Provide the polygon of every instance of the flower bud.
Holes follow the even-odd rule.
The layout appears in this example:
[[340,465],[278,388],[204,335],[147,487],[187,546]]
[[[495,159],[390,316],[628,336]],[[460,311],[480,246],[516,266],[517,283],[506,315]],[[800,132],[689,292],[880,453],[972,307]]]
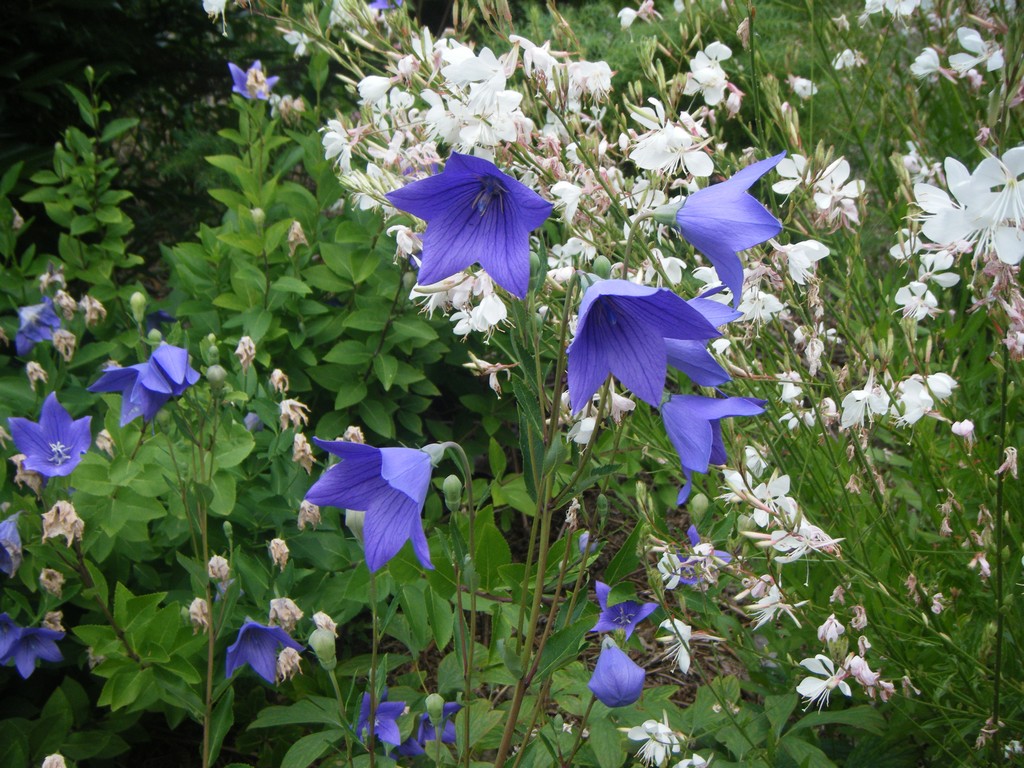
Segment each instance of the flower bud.
[[250,210],[253,221],[257,228],[261,228],[266,220],[266,216],[265,212],[262,208],[256,207]]
[[138,324],[143,324],[148,300],[144,293],[137,291],[130,296],[129,302],[133,317]]
[[455,474],[450,474],[444,479],[442,487],[446,506],[450,512],[456,513],[460,508],[463,488],[461,480]]
[[323,668],[328,671],[332,671],[337,666],[336,653],[336,641],[333,633],[325,629],[317,628],[310,636],[309,641],[309,645],[313,650]]
[[147,337],[148,342],[154,345],[158,344],[163,340],[163,336],[159,329],[153,328],[148,332]]
[[68,768],[64,757],[58,753],[54,753],[44,758],[41,768]]
[[345,510],[345,525],[349,528],[360,543],[363,543],[363,531],[365,519],[366,511]]
[[592,261],[592,267],[595,274],[604,279],[608,279],[611,272],[611,264],[607,257],[603,255],[599,255]]
[[675,225],[677,220],[676,217],[678,212],[681,207],[679,203],[668,204],[663,205],[654,210],[652,218],[658,223],[668,225]]
[[706,495],[702,493],[696,493],[689,501],[687,505],[692,515],[702,516],[707,510],[709,505],[709,501]]
[[211,388],[215,391],[219,391],[222,389],[227,377],[227,373],[226,369],[219,365],[212,365],[207,368],[206,376],[211,385]]
[[437,729],[441,728],[441,723],[444,717],[444,711],[445,699],[440,695],[436,693],[431,693],[426,699],[425,704],[425,708],[432,725]]

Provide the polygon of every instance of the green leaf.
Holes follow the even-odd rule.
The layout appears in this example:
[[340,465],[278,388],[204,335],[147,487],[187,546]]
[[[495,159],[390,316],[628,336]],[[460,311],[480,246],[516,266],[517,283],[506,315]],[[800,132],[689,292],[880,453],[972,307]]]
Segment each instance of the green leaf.
[[288,276],[281,276],[272,284],[271,288],[276,291],[303,296],[310,294],[313,290],[304,282],[294,277]]
[[600,768],[620,768],[626,760],[626,750],[624,749],[622,735],[608,718],[596,717],[589,722],[590,737],[587,742],[592,750]]
[[842,710],[811,712],[803,717],[791,727],[788,733],[792,734],[800,730],[830,724],[848,725],[876,734],[884,733],[886,722],[884,716],[876,709],[867,705],[861,705]]
[[778,694],[765,696],[764,711],[770,723],[775,737],[779,737],[787,722],[789,717],[799,702],[799,696],[795,693]]
[[359,404],[358,411],[360,417],[368,428],[385,438],[393,438],[395,434],[393,419],[384,404],[376,400],[364,400]]
[[299,701],[289,706],[273,706],[262,710],[257,717],[248,727],[250,729],[278,727],[287,725],[308,724],[321,724],[338,727],[342,727],[336,701],[330,698],[313,696]]
[[234,713],[233,708],[235,695],[233,687],[228,687],[224,694],[213,710],[210,727],[209,764],[215,764],[225,737],[234,723]]
[[373,358],[373,369],[384,390],[389,391],[394,381],[398,368],[398,360],[390,355],[378,355]]
[[787,734],[780,742],[780,747],[803,768],[835,768],[835,763],[819,748],[805,741]]
[[234,467],[241,463],[254,449],[255,443],[253,436],[243,425],[237,422],[231,422],[222,426],[218,433],[214,453],[215,464],[218,470]]
[[281,768],[306,768],[326,753],[330,747],[342,740],[345,735],[345,731],[338,729],[334,729],[327,731],[308,735],[301,738],[293,744],[284,757],[281,764]]
[[106,143],[120,136],[135,127],[139,122],[139,118],[123,118],[115,119],[105,126],[100,138],[100,143]]

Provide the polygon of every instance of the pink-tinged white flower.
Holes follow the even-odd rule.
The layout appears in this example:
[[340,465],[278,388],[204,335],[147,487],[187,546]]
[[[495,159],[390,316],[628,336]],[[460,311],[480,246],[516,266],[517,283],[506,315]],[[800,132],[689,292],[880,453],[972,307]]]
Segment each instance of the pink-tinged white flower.
[[784,255],[792,279],[799,285],[805,285],[808,277],[813,276],[816,263],[830,254],[829,248],[815,239],[787,245],[782,245],[772,240],[771,242],[776,252]]
[[966,420],[953,422],[951,426],[951,430],[954,434],[963,439],[967,442],[968,446],[972,445],[974,441],[974,423],[968,419],[964,419]]
[[538,46],[526,38],[519,35],[511,35],[509,38],[510,42],[519,44],[523,52],[523,69],[528,77],[533,77],[544,82],[550,91],[554,87],[552,76],[557,60],[550,50],[550,41],[545,41],[542,46]]
[[924,283],[932,282],[946,289],[959,283],[960,275],[947,271],[954,265],[955,259],[954,254],[947,250],[940,250],[936,251],[927,251],[920,254],[920,265],[918,273],[918,281]]
[[832,66],[836,70],[848,69],[862,66],[866,61],[863,55],[858,51],[850,49],[845,49],[836,55],[832,62]]
[[693,95],[697,93],[701,93],[707,105],[713,107],[717,105],[723,100],[728,83],[727,77],[720,63],[730,58],[732,54],[731,49],[721,43],[716,41],[707,46],[704,50],[698,52],[690,62],[690,70],[684,90],[684,95]]
[[840,425],[842,429],[848,429],[853,426],[864,426],[865,416],[870,420],[875,416],[884,415],[889,409],[890,398],[881,386],[874,383],[874,374],[872,370],[868,376],[868,380],[863,389],[854,391],[845,396],[841,405],[842,413]]
[[802,155],[794,154],[785,158],[777,165],[776,170],[783,180],[772,184],[772,190],[779,194],[787,195],[793,192],[796,188],[810,184],[813,174],[806,158]]
[[834,642],[845,632],[845,627],[836,619],[835,614],[831,614],[817,630],[817,634],[818,638],[821,642],[826,644]]
[[595,101],[602,101],[611,90],[611,82],[612,72],[608,64],[603,61],[598,62],[578,61],[568,65],[567,70],[569,85],[569,98],[571,102],[578,103],[584,95],[588,95]]
[[798,527],[793,531],[775,530],[769,534],[747,533],[750,538],[758,539],[757,546],[764,548],[769,547],[782,554],[775,556],[775,561],[782,564],[794,562],[811,552],[822,552],[839,555],[839,545],[844,539],[831,537],[822,529],[802,518]]
[[797,693],[804,697],[807,707],[817,702],[819,710],[827,705],[831,692],[837,688],[848,698],[852,695],[851,689],[844,679],[850,675],[845,669],[841,669],[837,672],[833,662],[829,657],[819,653],[815,657],[802,660],[799,664],[818,677],[805,677],[797,687]]
[[642,725],[629,728],[626,735],[631,740],[644,742],[635,756],[647,766],[665,767],[673,754],[679,754],[681,747],[681,738],[668,726],[666,713],[662,722],[652,719],[645,721]]
[[779,300],[775,295],[754,287],[745,292],[737,310],[743,314],[742,319],[748,321],[759,323],[767,322],[786,309],[786,305]]
[[949,61],[950,65],[954,70],[962,75],[984,63],[987,71],[991,72],[1002,68],[1004,64],[1003,52],[1000,46],[992,41],[984,41],[976,30],[961,26],[957,31],[957,37],[960,45],[970,53],[959,53],[950,57]]
[[642,107],[631,107],[632,117],[649,131],[638,138],[638,142],[629,156],[638,167],[673,175],[682,164],[692,176],[704,178],[710,176],[714,169],[714,163],[704,149],[706,133],[700,123],[685,112],[680,113],[680,124],[667,120],[663,104],[658,99],[650,98],[653,109]]
[[817,86],[810,80],[806,78],[794,75],[790,75],[787,79],[790,86],[798,97],[803,100],[807,100],[818,92]]
[[938,53],[933,47],[925,47],[910,66],[910,71],[913,76],[920,79],[931,77],[941,72],[942,70]]
[[939,313],[938,306],[938,300],[928,288],[926,282],[912,281],[907,285],[900,288],[895,295],[895,301],[902,309],[902,316],[918,322]]
[[880,674],[871,670],[867,662],[862,655],[851,654],[844,662],[844,667],[849,674],[867,689],[875,688],[879,683],[880,679]]
[[[756,630],[770,621],[774,621],[779,614],[788,615],[797,626],[801,626],[794,610],[805,605],[807,601],[803,601],[793,604],[787,603],[781,589],[773,583],[768,586],[767,592],[754,603],[746,608],[756,622],[751,629]],[[752,589],[751,594],[755,594]]]
[[846,158],[839,158],[827,167],[814,185],[815,192],[813,198],[818,210],[824,212],[830,222],[841,217],[859,224],[859,217],[853,201],[861,195],[864,189],[864,180],[847,181],[850,174],[850,166]]

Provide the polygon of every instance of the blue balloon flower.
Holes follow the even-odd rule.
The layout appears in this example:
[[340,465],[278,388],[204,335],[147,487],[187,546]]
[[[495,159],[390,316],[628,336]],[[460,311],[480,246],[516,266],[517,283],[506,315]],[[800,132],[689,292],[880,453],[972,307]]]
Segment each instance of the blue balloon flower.
[[314,442],[323,449],[341,458],[341,462],[327,469],[308,491],[305,498],[313,504],[366,512],[363,530],[363,537],[367,567],[374,573],[394,557],[407,541],[411,541],[415,554],[424,567],[433,568],[426,538],[420,519],[430,481],[432,467],[430,457],[426,452],[407,448],[375,448],[367,445],[342,441],[327,441],[314,437]]
[[[398,748],[402,741],[397,721],[405,710],[405,702],[387,702],[387,690],[385,689],[374,713],[374,736],[376,740]],[[362,742],[368,738],[370,711],[370,693],[364,693],[361,704],[359,716],[356,727],[356,735]]]
[[631,600],[625,601],[609,606],[607,600],[612,589],[606,584],[598,580],[595,585],[596,592],[601,611],[598,621],[591,631],[608,632],[619,630],[625,631],[626,637],[630,637],[639,622],[646,618],[658,608],[658,604],[651,602],[642,604]]
[[248,99],[269,100],[270,91],[278,81],[279,77],[265,77],[260,60],[255,60],[247,70],[242,70],[239,66],[229,62],[228,65],[233,81],[232,91]]
[[303,646],[288,635],[286,631],[280,627],[263,625],[247,618],[238,634],[235,643],[227,648],[226,667],[226,675],[229,679],[236,669],[247,664],[261,677],[271,684],[275,684],[278,650],[283,646],[299,651],[303,651]]
[[43,303],[18,308],[19,328],[15,337],[15,346],[18,356],[26,356],[37,342],[48,340],[52,340],[53,332],[61,327],[61,322],[54,310],[52,300],[48,297],[44,297]]
[[694,395],[676,395],[669,399],[661,408],[662,417],[669,437],[679,456],[686,481],[679,493],[676,503],[683,504],[688,497],[692,486],[692,472],[707,473],[710,464],[724,464],[727,457],[721,434],[720,420],[728,417],[761,415],[765,401],[752,398],[734,397],[717,399]]
[[758,162],[739,171],[726,181],[704,188],[689,196],[676,214],[676,223],[685,239],[712,262],[723,284],[732,291],[734,304],[739,304],[743,282],[743,269],[738,252],[762,243],[781,232],[782,224],[761,204],[746,191],[759,179],[778,164],[786,155],[782,153]]
[[64,638],[64,632],[42,628],[23,628],[16,625],[5,612],[0,617],[0,666],[12,661],[23,679],[30,677],[35,669],[37,660],[56,662],[64,659],[55,642]]
[[199,373],[190,366],[187,350],[167,344],[162,344],[155,349],[147,362],[122,368],[116,367],[105,369],[102,376],[87,389],[92,392],[121,392],[123,397],[120,423],[122,427],[141,415],[146,423],[151,421],[162,406],[172,397],[180,396],[187,389],[199,380]]
[[13,578],[22,561],[22,543],[16,522],[21,512],[17,512],[0,523],[0,571]]
[[90,417],[74,420],[58,401],[55,393],[51,393],[44,402],[39,422],[35,423],[21,417],[11,417],[8,421],[16,447],[26,457],[23,463],[24,469],[33,471],[47,477],[68,476],[81,461],[81,455],[88,451],[91,443]]
[[568,386],[572,412],[577,413],[587,405],[610,373],[637,396],[654,407],[659,406],[664,388],[668,358],[666,339],[705,340],[720,335],[714,323],[705,317],[702,306],[692,305],[667,289],[643,286],[621,279],[597,281],[587,289],[580,306],[575,337],[568,349]]
[[612,644],[606,644],[602,649],[588,686],[596,698],[610,708],[627,706],[636,702],[641,696],[645,679],[645,670],[630,659],[627,654]]
[[529,233],[543,223],[551,213],[553,206],[524,184],[500,171],[494,164],[482,158],[452,153],[441,174],[420,180],[385,195],[391,204],[426,221],[418,280],[422,284],[436,283],[478,263],[497,284],[519,298],[526,297],[530,277]]
[[[426,753],[425,747],[426,743],[437,739],[437,732],[430,720],[429,714],[423,713],[420,717],[420,721],[415,738],[411,736],[402,743],[396,751],[399,755],[408,756],[414,756]],[[452,702],[443,704],[442,713],[442,733],[440,741],[447,744],[454,744],[457,738],[454,715],[460,711],[463,705]]]

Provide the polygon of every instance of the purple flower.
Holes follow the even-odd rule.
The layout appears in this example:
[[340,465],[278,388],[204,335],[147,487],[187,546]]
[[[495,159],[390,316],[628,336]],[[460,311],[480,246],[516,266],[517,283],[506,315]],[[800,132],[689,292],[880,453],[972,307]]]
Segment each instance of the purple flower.
[[[415,739],[411,736],[402,743],[396,751],[399,755],[410,756],[425,754],[425,744],[436,739],[436,730],[430,720],[429,714],[422,713]],[[461,704],[453,702],[444,704],[442,710],[442,728],[441,743],[454,744],[457,737],[455,725],[453,718],[462,708]]]
[[382,11],[387,10],[392,10],[402,6],[404,0],[374,0],[367,5],[370,9]]
[[591,536],[589,531],[584,530],[580,535],[577,541],[577,545],[581,555],[585,558],[594,553],[599,549],[599,543],[596,541],[591,542]]
[[641,604],[635,601],[629,600],[609,606],[607,602],[611,589],[607,584],[597,580],[595,588],[601,611],[598,621],[591,631],[610,632],[617,630],[624,630],[628,639],[639,622],[646,618],[658,608],[658,604],[653,602]]
[[580,306],[575,337],[568,349],[568,384],[572,413],[579,412],[588,404],[610,373],[637,396],[655,407],[659,406],[664,386],[668,356],[666,339],[701,340],[718,336],[719,332],[701,311],[667,289],[641,286],[625,280],[614,279],[596,282],[587,289]]
[[425,568],[433,568],[425,534],[422,527],[421,515],[431,477],[431,460],[427,452],[406,448],[375,448],[367,445],[342,441],[326,441],[314,437],[314,442],[323,449],[339,457],[343,460],[326,470],[305,495],[307,500],[320,506],[328,505],[350,510],[366,512],[363,533],[366,562],[369,569],[374,572],[384,566],[410,539],[417,558]]
[[[397,748],[402,742],[397,720],[405,712],[405,702],[387,702],[387,690],[385,689],[374,713],[374,733],[375,739]],[[357,737],[363,742],[368,737],[368,729],[370,714],[370,693],[364,693],[356,728]]]
[[22,628],[17,626],[5,612],[0,617],[0,665],[4,665],[12,659],[22,679],[27,679],[34,672],[37,659],[53,662],[62,661],[63,657],[55,642],[64,638],[64,632],[41,628]]
[[17,512],[0,523],[0,570],[9,577],[13,578],[22,561],[22,543],[16,522],[21,512]]
[[248,99],[269,100],[270,91],[280,78],[276,76],[267,78],[264,74],[260,60],[256,60],[247,70],[243,70],[233,63],[227,63],[233,79],[233,86],[232,91]]
[[627,654],[612,644],[606,644],[602,650],[588,686],[596,698],[608,707],[616,707],[627,706],[634,703],[640,698],[645,680],[645,670],[630,659]]
[[441,174],[420,180],[385,195],[391,204],[426,221],[418,280],[422,284],[436,283],[478,263],[496,283],[520,299],[526,296],[530,276],[529,233],[543,223],[551,213],[553,206],[519,181],[503,173],[492,163],[484,159],[453,152]]
[[711,260],[722,282],[732,291],[734,304],[739,304],[743,283],[743,269],[738,252],[762,243],[781,232],[781,223],[760,203],[746,192],[753,184],[781,161],[786,154],[783,152],[741,170],[725,181],[702,189],[690,196],[676,214],[676,223],[686,240]]
[[[732,380],[729,375],[707,350],[705,342],[692,340],[665,339],[668,364],[682,371],[695,383],[701,386],[717,386]],[[712,324],[719,327],[739,318],[743,314],[723,304],[704,298],[693,298],[686,303],[698,310]]]
[[52,300],[48,297],[44,297],[42,303],[18,308],[18,313],[20,325],[15,337],[15,346],[18,356],[26,356],[38,341],[52,340],[53,331],[61,328],[61,322],[54,310]]
[[694,395],[675,395],[662,406],[661,410],[667,433],[679,456],[686,480],[678,495],[677,503],[682,504],[688,498],[692,485],[692,472],[706,473],[710,464],[724,464],[727,457],[721,434],[720,419],[737,416],[753,416],[763,413],[765,401],[752,398],[733,397],[717,399]]
[[162,406],[172,397],[180,396],[187,388],[199,381],[199,373],[190,366],[187,350],[167,344],[162,344],[155,349],[147,362],[122,368],[116,367],[105,369],[102,376],[87,389],[92,392],[111,392],[118,391],[122,392],[121,427],[141,415],[146,422],[150,422]]
[[714,549],[710,542],[703,542],[695,526],[691,525],[687,532],[691,550],[689,555],[685,557],[680,553],[663,560],[664,565],[658,564],[667,589],[674,589],[680,583],[692,586],[702,582],[715,583],[717,579],[717,571],[721,565],[731,562],[733,555],[724,551]]
[[38,424],[21,417],[11,417],[8,421],[16,447],[26,456],[23,465],[25,469],[37,472],[47,478],[69,475],[81,461],[81,455],[89,449],[91,442],[90,417],[74,420],[58,401],[55,393],[51,393],[44,402]]
[[303,651],[303,646],[288,635],[286,631],[280,627],[263,625],[247,618],[238,634],[236,642],[227,649],[226,666],[226,675],[229,679],[236,669],[247,664],[260,676],[270,684],[275,684],[278,650],[280,646],[289,647],[297,651]]

